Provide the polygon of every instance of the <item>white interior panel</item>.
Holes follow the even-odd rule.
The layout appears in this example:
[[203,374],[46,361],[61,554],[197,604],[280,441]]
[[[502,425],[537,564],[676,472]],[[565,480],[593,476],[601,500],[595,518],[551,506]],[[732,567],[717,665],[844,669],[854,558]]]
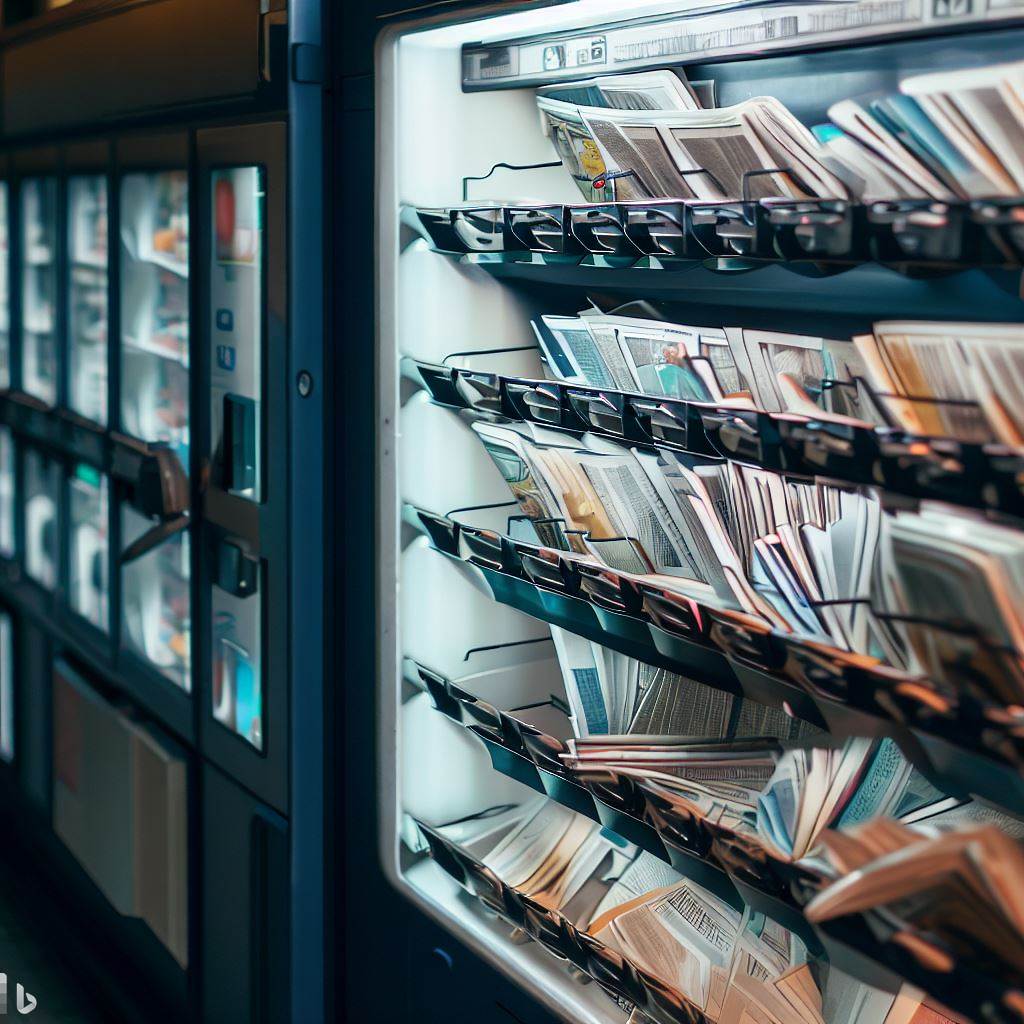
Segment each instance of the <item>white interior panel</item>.
[[428,695],[420,692],[402,706],[401,733],[401,779],[404,810],[413,817],[433,826],[440,826],[497,805],[522,802],[523,787],[505,776],[493,771],[484,745],[461,726],[435,710]]
[[522,662],[522,650],[517,645],[525,641],[541,640],[548,649],[549,628],[545,624],[492,600],[476,570],[466,564],[454,561],[433,549],[425,537],[416,539],[401,556],[401,640],[405,656],[446,677],[465,674],[468,668],[478,671]]
[[[507,484],[473,430],[452,410],[433,405],[426,392],[419,391],[405,404],[400,415],[400,440],[399,455],[401,498],[413,506],[439,514],[446,514],[452,510],[488,504],[509,503],[512,498]],[[495,510],[486,523],[478,512],[462,519],[474,525],[504,527],[505,519],[517,509],[509,507]]]
[[[518,89],[492,93],[462,93],[461,88],[461,54],[459,45],[436,39],[429,32],[403,38],[399,44],[397,127],[402,150],[397,154],[398,202],[428,207],[460,204],[463,200],[462,178],[484,175],[499,162],[520,165],[551,162],[556,158],[549,141],[543,136],[533,89]],[[579,200],[579,189],[561,166],[527,171],[498,170],[488,180],[467,182],[467,199],[476,203],[499,199],[526,202],[570,202]]]
[[[476,359],[476,364],[500,373],[534,377],[542,375],[539,353],[530,324],[534,311],[528,303],[477,266],[459,262],[433,252],[425,240],[417,238],[404,249],[399,260],[400,330],[400,353],[427,363],[466,365],[465,361],[449,359],[453,354],[485,350],[490,354]],[[498,354],[493,350],[520,349],[528,345],[530,350]]]

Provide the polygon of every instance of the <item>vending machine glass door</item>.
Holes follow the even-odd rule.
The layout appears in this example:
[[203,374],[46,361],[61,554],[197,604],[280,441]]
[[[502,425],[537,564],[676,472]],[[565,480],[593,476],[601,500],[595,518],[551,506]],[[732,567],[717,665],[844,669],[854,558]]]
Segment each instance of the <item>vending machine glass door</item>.
[[14,523],[15,507],[15,463],[14,440],[8,427],[0,427],[0,557],[13,558],[16,552]]
[[68,180],[68,268],[67,315],[69,355],[68,406],[80,415],[101,425],[107,422],[108,272],[108,189],[106,175],[75,175]]
[[217,579],[212,588],[212,697],[214,717],[259,750],[263,749],[262,628],[263,609],[260,561],[243,553],[234,543],[222,541],[217,547],[216,566]]
[[56,404],[58,375],[56,342],[55,301],[57,286],[56,240],[57,188],[56,179],[52,177],[26,178],[21,184],[22,344],[21,387],[27,393],[51,406]]
[[211,236],[211,440],[215,481],[230,493],[255,501],[261,501],[261,408],[263,351],[264,261],[264,173],[261,167],[250,166],[213,170],[211,177],[212,229]]
[[37,451],[29,449],[25,455],[25,569],[28,575],[46,589],[53,590],[57,581],[59,550],[59,509],[60,469],[58,464]]
[[9,217],[9,189],[6,181],[0,181],[0,390],[10,389],[11,384],[10,341],[10,240]]
[[100,630],[108,631],[109,486],[107,477],[91,466],[79,465],[75,469],[69,483],[69,511],[71,527],[69,562],[69,598],[72,609]]
[[121,428],[144,441],[168,443],[178,454],[187,472],[189,465],[189,273],[188,176],[184,170],[153,173],[132,173],[122,178],[120,198],[121,336]]
[[8,763],[13,761],[15,751],[14,720],[14,678],[13,623],[10,615],[4,611],[0,611],[0,759]]
[[160,524],[125,505],[121,517],[122,538],[127,554],[134,546],[140,552],[126,560],[123,555],[122,596],[125,641],[129,649],[172,682],[187,692],[191,691],[191,649],[190,556],[189,532],[183,529],[150,546],[142,538],[154,536],[153,532]]

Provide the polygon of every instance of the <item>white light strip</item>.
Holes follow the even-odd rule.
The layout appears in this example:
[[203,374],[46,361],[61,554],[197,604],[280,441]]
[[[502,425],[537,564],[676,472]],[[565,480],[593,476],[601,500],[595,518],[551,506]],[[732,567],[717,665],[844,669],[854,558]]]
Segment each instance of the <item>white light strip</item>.
[[763,5],[736,4],[731,10],[702,11],[623,22],[565,32],[485,43],[471,43],[462,47],[463,84],[466,89],[485,89],[508,84],[525,85],[569,79],[597,72],[620,72],[669,63],[682,63],[861,40],[1024,17],[1024,0],[814,0],[810,2]]

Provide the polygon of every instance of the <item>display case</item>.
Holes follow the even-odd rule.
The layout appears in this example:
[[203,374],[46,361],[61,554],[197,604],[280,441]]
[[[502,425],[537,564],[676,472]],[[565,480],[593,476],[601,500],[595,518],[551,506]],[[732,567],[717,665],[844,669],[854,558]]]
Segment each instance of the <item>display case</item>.
[[[724,1019],[723,1002],[683,976],[705,947],[691,934],[655,966],[659,909],[650,916],[647,953],[585,917],[545,886],[524,895],[502,877],[496,863],[442,839],[462,827],[478,839],[502,813],[542,796],[587,821],[574,824],[626,845],[705,892],[693,905],[796,935],[815,964],[812,1000],[826,1008],[843,971],[865,999],[894,999],[913,985],[940,1016],[969,1015],[1005,978],[979,978],[961,955],[933,971],[895,947],[956,931],[952,896],[932,893],[937,918],[908,926],[909,902],[878,898],[836,926],[816,916],[818,892],[855,885],[854,870],[767,839],[783,765],[856,749],[891,752],[931,788],[929,800],[996,809],[1000,843],[1020,840],[1022,762],[987,731],[1017,714],[1002,665],[987,661],[995,615],[972,618],[966,571],[919,568],[940,551],[996,575],[1002,552],[1020,550],[1018,490],[993,484],[998,465],[1019,465],[1022,433],[967,426],[975,412],[995,421],[1006,409],[994,369],[983,393],[959,393],[978,353],[997,335],[1008,353],[1021,351],[1020,252],[968,227],[985,203],[1019,205],[1024,173],[976,195],[933,118],[960,141],[968,121],[1017,170],[1024,140],[1011,98],[998,126],[979,107],[955,120],[938,71],[958,75],[957,100],[1020,69],[1020,27],[993,26],[973,7],[830,4],[580,3],[505,6],[492,17],[453,14],[386,29],[378,43],[376,83],[376,429],[380,862],[397,889],[562,1019],[666,1024]],[[708,750],[731,785],[747,772],[723,767],[751,737],[777,750],[742,806],[712,799],[691,767]],[[867,178],[879,153],[851,111],[897,128],[884,173],[944,171],[942,186],[910,184],[906,196],[875,198]],[[913,382],[868,386],[883,326],[899,337],[893,381],[913,362]],[[955,610],[930,617],[904,606],[914,568],[922,607],[941,589]],[[854,819],[831,812],[817,852],[857,835]],[[836,542],[854,508],[872,519],[868,544]],[[842,634],[838,607],[879,617],[860,637]],[[864,818],[911,829],[925,821],[894,805]],[[1000,536],[976,563],[967,537],[989,529]],[[945,335],[952,336],[943,380],[930,375]],[[721,999],[741,1010],[732,960]],[[535,854],[545,832],[526,830],[520,854]],[[537,852],[540,874],[575,870]],[[906,630],[927,638],[888,648],[886,636]],[[844,580],[849,565],[866,566],[855,595]],[[539,962],[523,951],[527,938],[555,955]],[[892,553],[921,517],[916,547]],[[894,109],[920,118],[904,132]],[[965,656],[979,674],[950,671]],[[630,891],[630,912],[652,904]],[[906,358],[916,333],[924,356]]]
[[60,511],[61,469],[59,463],[36,449],[27,448],[23,457],[24,503],[24,565],[27,575],[48,591],[54,590],[58,582],[60,558]]
[[21,356],[21,390],[48,406],[56,405],[58,397],[59,356],[57,338],[57,241],[58,193],[56,176],[25,177],[20,183]]
[[108,414],[108,249],[109,239],[108,200],[109,190],[107,176],[102,174],[76,174],[67,179],[68,254],[67,259],[68,407],[77,414],[101,426],[106,426]]
[[276,811],[288,813],[290,760],[286,652],[279,639],[284,633],[288,604],[284,554],[289,539],[285,432],[289,390],[288,295],[285,256],[287,137],[284,124],[273,122],[206,130],[196,135],[198,212],[193,241],[203,269],[199,283],[203,361],[197,374],[204,409],[195,429],[208,484],[202,495],[202,520],[197,531],[197,620],[204,663],[196,674],[203,707],[201,730],[203,754]]
[[189,466],[190,422],[189,236],[188,175],[184,170],[127,173],[120,181],[120,246],[121,428],[127,433],[147,442],[164,442],[177,453],[187,473]]
[[262,501],[262,415],[265,289],[264,268],[265,170],[260,166],[212,169],[210,202],[213,213],[210,295],[211,336],[210,379],[212,468],[225,492],[257,502]]
[[109,478],[90,465],[78,464],[68,481],[69,498],[68,517],[70,532],[68,582],[68,602],[73,611],[102,632],[109,631]]
[[258,750],[263,749],[263,694],[262,651],[265,584],[261,582],[261,568],[259,560],[246,554],[238,544],[223,539],[216,547],[216,576],[212,588],[212,709],[214,718]]
[[120,524],[122,545],[121,572],[122,634],[124,644],[130,652],[176,686],[187,692],[191,691],[191,574],[190,539],[186,519],[180,519],[165,523],[145,517],[127,504],[121,508]]
[[12,617],[8,611],[0,607],[0,760],[10,764],[15,759],[15,674],[14,625]]
[[16,469],[15,458],[15,444],[11,431],[6,427],[0,427],[0,557],[13,558],[16,553],[15,514]]
[[[191,0],[159,4],[94,4],[3,33],[4,151],[0,155],[0,784],[15,816],[29,811],[17,844],[38,857],[40,878],[53,893],[73,958],[82,962],[113,1015],[139,1020],[158,1006],[181,1019],[316,1019],[291,1006],[294,967],[323,954],[294,924],[291,709],[291,427],[286,219],[290,88],[285,4],[228,0],[229,11]],[[199,75],[188,48],[160,46],[161,21],[180,42],[199,31],[211,55]],[[149,38],[176,69],[166,74],[138,60],[139,39]],[[78,102],[53,105],[48,90],[73,98],[75,77],[90,84]],[[323,862],[322,836],[310,815],[305,844]],[[322,770],[303,794],[322,801]]]
[[10,244],[10,191],[8,181],[4,180],[0,182],[0,392],[9,389],[12,383],[11,348]]

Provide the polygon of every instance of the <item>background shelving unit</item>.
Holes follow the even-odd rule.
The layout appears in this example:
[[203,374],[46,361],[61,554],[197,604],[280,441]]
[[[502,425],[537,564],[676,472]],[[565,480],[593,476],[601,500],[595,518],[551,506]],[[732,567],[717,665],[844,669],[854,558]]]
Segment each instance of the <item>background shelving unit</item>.
[[[292,784],[309,800],[323,800],[323,778],[292,771],[291,508],[309,482],[292,474],[292,427],[288,402],[290,301],[317,306],[318,281],[289,282],[289,252],[307,228],[289,220],[289,118],[303,109],[285,74],[287,17],[280,4],[229,3],[212,12],[187,0],[172,0],[158,12],[150,5],[85,3],[0,31],[5,83],[0,182],[0,774],[10,869],[41,890],[38,916],[60,923],[61,946],[120,1020],[170,1015],[207,1020],[313,1019],[292,1014],[294,960],[309,975],[324,951],[291,925],[293,845],[304,850],[312,823],[294,826]],[[51,89],[82,100],[58,113],[17,100]],[[179,69],[153,67],[157,52],[189,52],[199,36],[210,46]],[[311,165],[306,160],[293,179],[301,185]],[[297,1001],[325,1001],[306,988]]]

